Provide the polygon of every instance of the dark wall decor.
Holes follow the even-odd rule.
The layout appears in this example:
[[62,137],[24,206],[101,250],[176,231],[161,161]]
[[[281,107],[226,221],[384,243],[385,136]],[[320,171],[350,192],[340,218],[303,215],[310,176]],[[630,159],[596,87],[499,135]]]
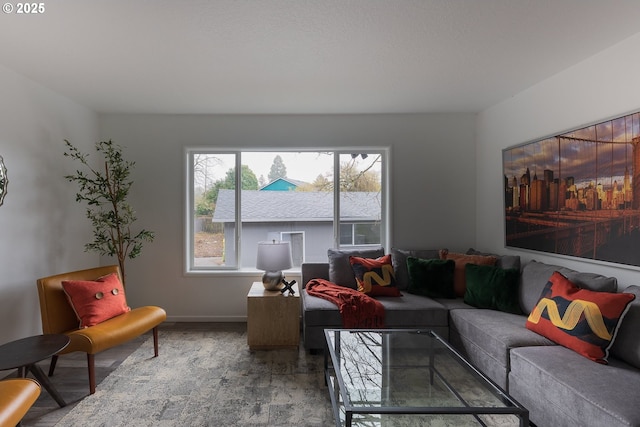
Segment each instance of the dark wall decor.
[[640,266],[640,146],[640,111],[631,114],[550,137],[503,150],[506,246],[636,266]]
[[8,184],[7,170],[3,160],[2,156],[0,156],[0,206],[2,205],[7,192]]

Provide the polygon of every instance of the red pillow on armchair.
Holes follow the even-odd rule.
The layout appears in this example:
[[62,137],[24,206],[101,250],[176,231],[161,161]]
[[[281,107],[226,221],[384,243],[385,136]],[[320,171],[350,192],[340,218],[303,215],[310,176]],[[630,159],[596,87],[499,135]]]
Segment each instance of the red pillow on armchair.
[[76,280],[62,281],[62,285],[63,289],[80,322],[80,328],[92,326],[119,315],[130,311],[130,307],[126,303],[124,288],[117,274],[113,273],[93,281]]

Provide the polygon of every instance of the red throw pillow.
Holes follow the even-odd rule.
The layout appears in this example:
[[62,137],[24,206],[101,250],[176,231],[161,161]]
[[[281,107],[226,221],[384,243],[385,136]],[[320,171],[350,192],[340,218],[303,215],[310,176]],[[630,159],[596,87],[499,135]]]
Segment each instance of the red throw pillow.
[[395,276],[390,254],[375,259],[350,256],[349,259],[354,272],[359,291],[371,296],[402,296],[396,285]]
[[454,291],[457,297],[464,297],[466,290],[466,283],[465,266],[468,264],[480,265],[495,266],[497,262],[498,258],[494,256],[474,255],[468,255],[457,253],[452,253],[447,250],[441,250],[439,254],[441,260],[452,260],[455,262],[454,279]]
[[124,288],[116,273],[112,273],[93,281],[74,280],[66,281],[62,281],[62,286],[80,322],[80,328],[92,326],[131,310],[127,305],[125,295]]
[[610,348],[622,319],[635,295],[627,293],[620,293],[598,292],[579,288],[560,273],[555,271],[543,290],[540,299],[525,322],[527,328],[594,361],[606,364]]

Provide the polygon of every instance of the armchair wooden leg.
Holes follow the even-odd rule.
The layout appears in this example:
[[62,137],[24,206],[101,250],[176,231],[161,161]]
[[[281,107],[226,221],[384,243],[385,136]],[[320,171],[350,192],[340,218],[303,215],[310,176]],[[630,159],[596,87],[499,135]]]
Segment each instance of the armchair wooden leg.
[[54,355],[51,360],[49,369],[48,374],[48,376],[53,376],[54,372],[57,362],[59,356],[58,355]]
[[153,331],[154,349],[154,357],[158,357],[159,352],[158,339],[158,326],[154,327],[152,331]]
[[95,354],[91,354],[87,353],[88,370],[89,378],[90,394],[94,394],[95,392],[96,387],[95,368]]

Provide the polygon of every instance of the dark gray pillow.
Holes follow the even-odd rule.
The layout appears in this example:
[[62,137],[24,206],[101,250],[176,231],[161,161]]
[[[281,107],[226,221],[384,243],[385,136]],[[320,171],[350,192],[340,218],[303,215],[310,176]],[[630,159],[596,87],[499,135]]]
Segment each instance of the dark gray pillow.
[[614,277],[607,277],[593,273],[583,273],[564,267],[538,262],[533,260],[524,265],[521,276],[520,291],[520,303],[524,313],[529,314],[537,304],[544,287],[553,273],[557,271],[579,287],[594,291],[611,292],[617,292],[617,279]]
[[635,367],[640,369],[640,335],[637,333],[640,328],[640,286],[633,285],[621,291],[625,293],[633,293],[636,297],[629,306],[628,311],[623,318],[613,342],[610,352],[614,357],[618,358]]
[[359,250],[342,250],[330,249],[328,250],[329,272],[329,280],[334,283],[343,286],[357,289],[357,284],[354,273],[349,260],[350,255],[365,258],[377,258],[385,255],[383,248],[375,248],[377,249]]
[[471,248],[465,254],[470,255],[493,256],[497,258],[496,266],[503,269],[516,269],[520,272],[521,263],[520,256],[516,255],[501,255],[481,252]]
[[394,270],[395,278],[397,287],[401,290],[407,290],[411,284],[408,271],[407,262],[407,257],[412,257],[422,259],[439,259],[439,249],[429,249],[407,250],[392,248],[391,251],[392,259],[392,263]]

